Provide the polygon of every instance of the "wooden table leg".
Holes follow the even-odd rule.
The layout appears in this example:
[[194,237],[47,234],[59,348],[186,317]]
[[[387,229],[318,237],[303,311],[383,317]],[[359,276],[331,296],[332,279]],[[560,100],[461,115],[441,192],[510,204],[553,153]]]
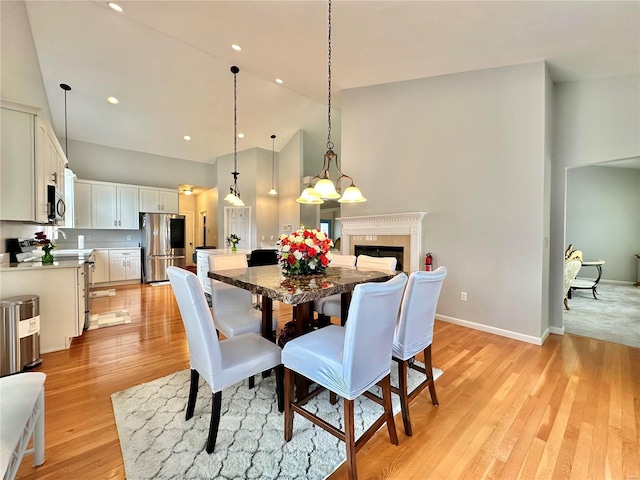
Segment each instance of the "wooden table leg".
[[[293,317],[296,327],[296,336],[302,335],[308,331],[313,312],[313,302],[307,302],[305,303],[294,306]],[[307,379],[301,375],[295,375],[296,395],[296,399],[298,400],[305,397],[308,393],[309,387]]]
[[261,301],[262,314],[261,335],[265,338],[270,340],[275,343],[276,339],[272,329],[273,313],[273,303],[272,299],[262,295],[262,303]]
[[352,295],[351,291],[341,293],[341,325],[344,326],[346,322],[350,303]]

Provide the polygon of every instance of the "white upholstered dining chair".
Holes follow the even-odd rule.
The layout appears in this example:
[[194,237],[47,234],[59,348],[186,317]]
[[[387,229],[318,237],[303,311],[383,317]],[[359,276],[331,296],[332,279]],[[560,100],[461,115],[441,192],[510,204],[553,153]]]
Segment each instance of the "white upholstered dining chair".
[[[349,310],[349,321],[345,327],[330,325],[290,340],[283,349],[282,358],[285,369],[285,440],[290,441],[293,435],[293,415],[297,413],[345,442],[349,476],[350,480],[357,479],[356,453],[376,431],[386,423],[391,442],[398,444],[391,404],[390,375],[393,337],[399,306],[407,279],[406,274],[401,273],[387,282],[359,284],[355,287]],[[293,373],[299,374],[344,398],[344,431],[339,430],[302,407],[308,398],[298,398],[294,401]],[[377,382],[382,388],[384,412],[359,439],[355,440],[354,421],[354,400]],[[308,396],[313,396],[318,392],[311,392]]]
[[212,316],[202,287],[196,275],[181,268],[172,266],[167,268],[167,273],[180,310],[188,341],[191,374],[190,389],[186,412],[186,421],[193,417],[197,395],[199,375],[203,375],[213,394],[212,412],[206,450],[209,454],[214,451],[221,413],[221,401],[223,389],[271,368],[276,368],[278,410],[283,411],[281,350],[278,346],[254,333],[250,333],[219,341],[216,332]]
[[[397,259],[394,257],[373,257],[365,255],[358,255],[356,262],[356,267],[364,269],[369,269],[385,271],[395,271],[397,264]],[[319,322],[323,321],[327,324],[331,317],[339,318],[343,326],[346,320],[342,318],[341,295],[333,295],[326,298],[318,310],[319,316]],[[326,316],[327,320],[323,320]]]
[[[253,308],[251,292],[216,280],[211,280],[212,306],[215,327],[228,338],[251,332],[261,334],[261,313]],[[209,267],[211,271],[227,270],[248,267],[247,257],[243,254],[230,254],[226,255],[209,255]],[[277,320],[274,316],[272,320],[272,330],[276,330]]]
[[[314,311],[318,313],[318,323],[322,326],[328,325],[331,317],[324,315],[323,310],[324,305],[328,300],[340,302],[341,294],[337,294],[325,297],[324,297],[314,301]],[[334,253],[331,261],[329,265],[330,266],[354,267],[356,263],[356,255],[343,255]]]
[[[447,268],[442,266],[433,271],[419,271],[411,273],[403,298],[399,317],[396,325],[393,343],[393,358],[398,364],[399,387],[392,386],[392,391],[400,396],[404,428],[407,435],[412,436],[412,430],[409,412],[409,402],[428,386],[433,405],[439,405],[433,379],[431,352],[436,309],[443,282],[447,274]],[[411,368],[425,375],[424,379],[412,392],[408,393],[407,378],[407,368]],[[424,355],[424,368],[414,363],[415,356],[420,353]]]

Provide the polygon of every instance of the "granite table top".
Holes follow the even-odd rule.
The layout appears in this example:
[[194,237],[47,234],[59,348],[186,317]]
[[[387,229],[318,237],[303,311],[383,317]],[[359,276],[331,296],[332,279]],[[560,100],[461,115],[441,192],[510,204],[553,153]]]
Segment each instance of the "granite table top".
[[356,285],[368,282],[379,282],[386,281],[394,277],[397,272],[351,267],[336,266],[327,268],[323,274],[289,276],[283,275],[279,266],[274,265],[214,271],[209,271],[208,276],[214,279],[287,304],[297,305],[315,300],[329,295],[340,294],[353,291]]

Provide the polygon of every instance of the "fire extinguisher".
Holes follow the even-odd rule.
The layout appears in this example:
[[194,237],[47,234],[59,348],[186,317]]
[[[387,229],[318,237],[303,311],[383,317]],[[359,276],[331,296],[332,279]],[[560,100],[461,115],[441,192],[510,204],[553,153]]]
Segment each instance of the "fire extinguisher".
[[432,271],[433,258],[431,253],[427,253],[426,255],[425,262],[425,271]]

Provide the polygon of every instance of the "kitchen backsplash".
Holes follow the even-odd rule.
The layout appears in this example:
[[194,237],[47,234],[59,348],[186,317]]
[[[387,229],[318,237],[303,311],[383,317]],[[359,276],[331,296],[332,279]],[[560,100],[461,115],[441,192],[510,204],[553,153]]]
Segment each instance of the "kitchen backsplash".
[[[78,235],[84,235],[85,239],[84,242],[85,248],[140,247],[140,230],[106,230],[61,228],[45,225],[29,224],[16,222],[0,221],[0,236],[1,240],[0,253],[5,253],[7,250],[7,239],[12,238],[32,238],[36,232],[44,231],[48,238],[53,239],[54,244],[60,248],[71,249],[78,248]],[[66,235],[66,239],[59,233],[54,234],[54,230],[60,230]]]

